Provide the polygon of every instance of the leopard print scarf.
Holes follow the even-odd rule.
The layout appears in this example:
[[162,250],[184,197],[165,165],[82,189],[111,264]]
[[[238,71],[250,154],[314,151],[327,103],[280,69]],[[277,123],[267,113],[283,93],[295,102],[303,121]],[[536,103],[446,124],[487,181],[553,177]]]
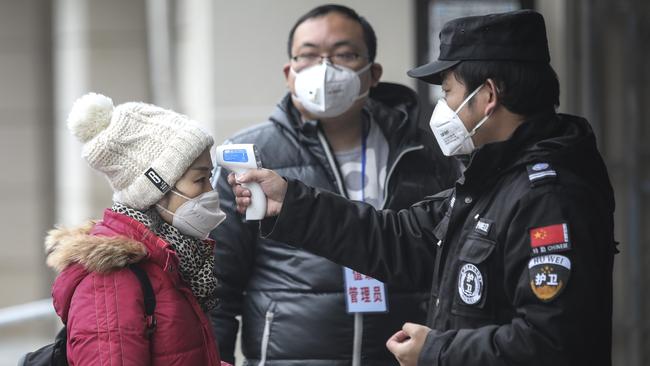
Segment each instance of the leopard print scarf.
[[215,292],[217,285],[217,280],[214,274],[214,256],[210,247],[201,240],[182,234],[174,227],[164,222],[154,207],[142,212],[115,202],[112,207],[112,211],[128,216],[142,223],[158,236],[170,244],[177,254],[180,262],[179,269],[182,278],[187,282],[202,308],[207,313],[216,306]]

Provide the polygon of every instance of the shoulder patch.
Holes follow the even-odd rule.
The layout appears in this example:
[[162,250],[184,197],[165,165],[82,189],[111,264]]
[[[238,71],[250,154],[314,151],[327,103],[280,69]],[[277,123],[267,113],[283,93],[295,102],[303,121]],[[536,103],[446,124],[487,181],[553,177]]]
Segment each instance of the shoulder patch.
[[549,302],[558,297],[567,285],[570,276],[571,268],[571,261],[567,256],[549,254],[541,256],[534,257],[529,261],[528,266],[530,286],[532,291],[537,298],[543,302]]
[[534,186],[542,182],[548,181],[555,180],[557,176],[556,172],[549,163],[543,162],[532,164],[527,165],[527,170],[528,176],[530,183]]
[[555,252],[560,252],[570,250],[571,246],[568,227],[567,223],[561,223],[557,224],[540,227],[531,228],[529,232],[532,255],[545,254]]

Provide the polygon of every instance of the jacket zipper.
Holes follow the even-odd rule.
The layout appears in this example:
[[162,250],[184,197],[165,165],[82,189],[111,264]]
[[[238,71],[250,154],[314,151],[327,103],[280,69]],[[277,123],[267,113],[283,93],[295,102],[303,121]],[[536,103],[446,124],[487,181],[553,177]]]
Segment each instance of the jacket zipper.
[[265,318],[266,318],[263,333],[261,345],[261,352],[260,361],[258,366],[264,366],[266,361],[267,356],[267,352],[270,335],[270,330],[271,324],[273,320],[274,314],[272,311],[267,311]]
[[[328,162],[332,168],[336,181],[339,190],[341,194],[347,198],[343,185],[342,180],[336,167],[335,161],[327,143],[324,136],[321,131],[318,131],[318,137],[325,152]],[[384,208],[388,198],[388,192],[390,180],[392,176],[397,165],[403,157],[405,155],[410,152],[424,149],[424,145],[419,145],[404,149],[400,153],[395,160],[390,168],[385,181],[384,192],[384,198],[381,206],[382,210]]]
[[[343,186],[343,183],[338,171],[337,166],[324,135],[321,131],[318,131],[318,137],[334,174],[339,191],[341,195],[347,198],[346,191]],[[398,163],[404,155],[410,152],[423,149],[424,145],[418,145],[402,150],[393,163],[385,180],[384,193],[384,199],[380,208],[384,208],[387,201],[387,196],[390,179]],[[360,317],[358,322],[355,314],[354,335],[360,334],[363,328],[362,327],[363,321]],[[260,366],[264,365],[266,350],[263,348],[263,358],[259,365]],[[353,363],[356,364],[355,359],[355,355],[353,355]],[[267,320],[268,318],[268,312],[267,314]],[[361,326],[358,325],[360,322]]]
[[[352,360],[353,366],[357,366],[360,362],[359,362],[362,343],[361,339],[363,330],[363,315],[356,312],[355,316],[353,336],[354,342]],[[334,174],[339,191],[342,196],[348,198],[345,190],[343,186],[343,182],[341,178],[335,161],[331,151],[330,152],[329,146],[323,133],[319,129],[318,134],[319,140],[326,154],[327,159]]]
[[424,145],[419,145],[411,147],[402,150],[393,163],[388,173],[385,181],[384,192],[384,196],[381,208],[384,209],[388,198],[388,192],[390,180],[398,163],[404,155],[410,152],[424,149]]
[[347,198],[346,191],[344,188],[342,179],[338,171],[337,166],[328,144],[323,134],[319,129],[318,134],[319,140],[326,154],[326,156],[331,168],[334,173],[339,192],[341,195]]

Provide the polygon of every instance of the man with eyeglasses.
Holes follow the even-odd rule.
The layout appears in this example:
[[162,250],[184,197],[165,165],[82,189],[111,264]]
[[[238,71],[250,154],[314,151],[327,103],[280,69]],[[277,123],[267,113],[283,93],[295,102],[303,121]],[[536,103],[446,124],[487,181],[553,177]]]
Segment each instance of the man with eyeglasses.
[[[264,238],[289,243],[386,281],[407,276],[417,280],[434,265],[427,323],[406,323],[385,344],[402,366],[428,365],[441,366],[495,366],[518,365],[536,366],[611,365],[613,281],[612,274],[617,245],[614,236],[614,193],[591,126],[584,118],[555,112],[559,104],[560,83],[551,65],[544,18],[532,9],[460,18],[445,23],[440,34],[440,51],[438,59],[409,71],[409,75],[426,82],[441,85],[444,95],[431,114],[430,127],[445,156],[469,155],[469,164],[453,187],[400,211],[376,210],[265,169],[252,170],[238,177],[230,176],[239,210],[245,210],[251,203],[251,193],[240,184],[258,182],[267,197],[267,217],[259,227]],[[436,253],[434,263],[421,252],[434,246]]]
[[[265,167],[351,199],[365,202],[377,208],[400,209],[409,206],[424,196],[452,186],[459,173],[457,163],[442,156],[430,135],[417,125],[417,105],[415,93],[404,86],[379,82],[382,72],[381,64],[375,62],[376,40],[372,26],[352,9],[336,5],[326,5],[315,8],[299,18],[289,33],[288,45],[289,61],[283,68],[289,91],[276,107],[268,121],[239,133],[228,142],[256,144]],[[221,305],[211,316],[223,359],[232,363],[238,324],[236,316],[242,316],[242,350],[249,364],[282,365],[351,365],[355,361],[365,365],[393,365],[395,358],[386,350],[385,341],[407,321],[424,323],[427,298],[432,272],[426,269],[417,281],[408,281],[398,278],[384,286],[383,292],[374,292],[379,285],[371,287],[372,293],[366,295],[359,287],[358,300],[374,302],[384,294],[387,312],[356,315],[348,312],[346,298],[356,287],[344,285],[344,268],[328,260],[284,244],[259,238],[258,222],[244,222],[236,210],[233,193],[227,181],[227,171],[223,170],[216,174],[216,184],[227,219],[211,236],[217,241],[215,270],[221,285],[217,294]],[[434,263],[432,248],[419,254]],[[365,275],[353,274],[366,280]]]

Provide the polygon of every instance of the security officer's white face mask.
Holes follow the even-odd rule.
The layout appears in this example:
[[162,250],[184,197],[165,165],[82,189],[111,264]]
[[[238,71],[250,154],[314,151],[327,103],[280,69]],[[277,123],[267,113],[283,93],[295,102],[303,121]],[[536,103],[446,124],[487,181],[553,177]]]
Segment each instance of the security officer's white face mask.
[[471,138],[489,117],[491,115],[485,115],[469,133],[463,122],[458,115],[461,110],[474,95],[476,95],[483,85],[482,84],[472,92],[461,104],[456,111],[452,110],[447,104],[445,100],[441,98],[438,102],[432,114],[430,121],[430,127],[444,155],[448,156],[469,154],[476,148]]
[[353,70],[344,66],[333,65],[326,58],[322,63],[308,67],[298,72],[291,68],[291,73],[295,75],[294,88],[295,92],[294,96],[310,114],[317,118],[331,118],[339,116],[345,112],[358,100],[368,95],[368,91],[359,96],[361,84],[359,75],[368,70],[372,64],[367,65],[358,71]]

